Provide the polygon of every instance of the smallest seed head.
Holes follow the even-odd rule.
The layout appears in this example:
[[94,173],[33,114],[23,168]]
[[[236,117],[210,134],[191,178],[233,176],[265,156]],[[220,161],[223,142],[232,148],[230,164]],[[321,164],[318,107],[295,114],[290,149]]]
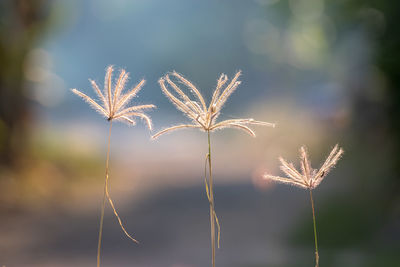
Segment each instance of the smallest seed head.
[[327,175],[329,171],[333,168],[344,153],[343,149],[336,144],[328,156],[325,161],[319,169],[313,169],[307,153],[306,147],[302,146],[300,149],[300,161],[301,171],[297,170],[292,163],[289,163],[281,157],[279,159],[281,163],[280,169],[288,176],[286,177],[275,176],[268,174],[264,174],[264,179],[287,184],[295,186],[302,188],[311,190],[317,187]]

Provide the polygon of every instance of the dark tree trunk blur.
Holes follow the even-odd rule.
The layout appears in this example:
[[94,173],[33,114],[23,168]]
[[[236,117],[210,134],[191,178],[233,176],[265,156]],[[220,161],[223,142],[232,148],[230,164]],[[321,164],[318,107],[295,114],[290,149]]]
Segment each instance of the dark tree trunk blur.
[[45,0],[2,0],[0,3],[0,165],[13,165],[22,154],[26,143],[30,120],[29,103],[27,97],[28,93],[25,84],[23,68],[26,55],[34,46],[44,31],[49,15],[49,1]]

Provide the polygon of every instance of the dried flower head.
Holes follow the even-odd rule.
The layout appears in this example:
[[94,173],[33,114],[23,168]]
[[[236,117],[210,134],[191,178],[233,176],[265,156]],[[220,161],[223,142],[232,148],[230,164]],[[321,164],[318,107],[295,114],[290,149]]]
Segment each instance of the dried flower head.
[[[221,74],[220,78],[218,79],[216,88],[214,92],[209,106],[207,107],[204,99],[197,88],[189,81],[180,74],[174,71],[171,73],[166,75],[159,80],[159,83],[163,92],[175,106],[185,114],[188,118],[192,120],[193,124],[185,124],[173,126],[165,129],[152,136],[153,139],[158,137],[163,134],[172,131],[185,128],[198,128],[207,131],[211,131],[223,128],[237,128],[243,130],[255,138],[255,132],[246,125],[261,125],[274,127],[276,125],[272,123],[263,122],[252,119],[233,119],[227,120],[217,123],[216,122],[222,108],[228,98],[240,84],[238,80],[241,72],[237,72],[233,79],[228,83],[228,78],[225,74]],[[196,100],[190,99],[178,86],[170,77],[170,75],[180,83],[187,87],[192,93]],[[171,87],[176,93],[178,98],[167,89],[167,86]],[[224,89],[222,88],[226,85]]]
[[280,169],[289,177],[287,178],[277,176],[273,176],[265,173],[264,178],[267,179],[296,186],[306,189],[313,189],[317,187],[328,173],[341,157],[344,151],[336,145],[332,150],[322,166],[318,169],[313,169],[309,160],[305,146],[300,147],[300,160],[301,172],[297,171],[293,164],[286,161],[281,157],[279,159],[281,163]]
[[72,92],[81,97],[93,107],[97,111],[104,116],[110,121],[113,120],[120,120],[135,126],[136,123],[133,117],[138,117],[144,120],[151,131],[152,127],[151,118],[143,113],[143,109],[148,109],[155,108],[155,106],[151,104],[126,107],[129,102],[140,90],[146,81],[142,79],[133,89],[125,94],[123,92],[126,83],[129,77],[129,73],[122,69],[118,78],[114,86],[112,80],[113,66],[108,66],[106,73],[103,94],[94,80],[89,80],[95,92],[100,99],[102,104],[101,105],[85,94],[76,89],[72,89]]

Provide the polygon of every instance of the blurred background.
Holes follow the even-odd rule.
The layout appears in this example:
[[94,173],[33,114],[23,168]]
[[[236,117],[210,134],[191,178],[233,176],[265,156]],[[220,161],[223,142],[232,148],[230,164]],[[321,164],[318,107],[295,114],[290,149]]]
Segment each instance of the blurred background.
[[[76,88],[94,97],[88,78],[94,79],[102,87],[106,66],[112,64],[131,73],[129,88],[144,78],[148,81],[133,103],[138,104],[156,103],[158,109],[150,112],[156,131],[187,120],[162,94],[156,81],[168,71],[176,70],[193,82],[209,100],[221,72],[231,77],[242,69],[242,83],[225,106],[221,118],[253,118],[278,124],[278,128],[256,127],[257,138],[252,138],[242,132],[229,129],[212,133],[212,141],[216,210],[222,227],[221,246],[216,255],[217,266],[244,267],[287,267],[314,266],[314,250],[311,208],[307,192],[298,188],[268,183],[261,178],[264,172],[280,175],[278,155],[297,164],[299,146],[308,145],[313,165],[317,169],[336,142],[344,148],[345,154],[336,167],[314,192],[319,238],[321,266],[400,267],[400,77],[399,28],[397,23],[400,7],[399,1],[351,0],[215,0],[195,1],[173,0],[83,0],[62,1],[38,0],[1,0],[0,5],[0,266],[95,266],[98,226],[103,191],[107,122],[68,89]],[[106,210],[102,257],[104,266],[193,267],[210,265],[210,251],[208,205],[203,183],[204,159],[207,149],[207,134],[191,130],[177,132],[152,141],[144,123],[132,127],[115,122],[112,137],[110,191],[126,227],[141,243],[135,245],[123,235],[109,206]]]

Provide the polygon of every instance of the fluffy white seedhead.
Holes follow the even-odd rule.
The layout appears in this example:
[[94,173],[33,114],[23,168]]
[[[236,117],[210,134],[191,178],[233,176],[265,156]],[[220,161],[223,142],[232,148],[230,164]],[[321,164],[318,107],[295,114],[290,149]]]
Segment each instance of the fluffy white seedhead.
[[[218,117],[223,106],[229,97],[241,83],[237,80],[242,72],[238,72],[227,86],[228,77],[223,73],[217,81],[217,85],[212,97],[210,104],[207,107],[204,99],[199,90],[189,81],[180,74],[174,71],[160,78],[159,82],[161,89],[168,99],[175,105],[177,109],[183,112],[192,122],[192,124],[185,124],[169,127],[155,134],[152,138],[156,138],[166,133],[180,129],[191,128],[198,128],[207,131],[212,131],[225,128],[234,128],[242,130],[255,138],[255,132],[248,125],[258,125],[275,127],[275,124],[271,123],[263,122],[252,119],[233,119],[227,120],[217,123],[216,120]],[[188,95],[184,93],[177,83],[179,83],[185,86],[191,91],[194,98],[196,99],[191,99]],[[174,93],[170,92],[172,88]],[[225,84],[227,87],[223,88]]]
[[122,69],[119,76],[115,81],[114,86],[112,80],[113,66],[109,66],[106,71],[104,88],[102,93],[95,81],[89,80],[96,94],[102,103],[100,104],[85,94],[76,89],[72,89],[72,92],[82,98],[92,106],[98,112],[109,120],[119,120],[134,126],[136,123],[134,119],[135,117],[143,119],[150,130],[152,129],[152,123],[150,117],[143,112],[143,110],[154,108],[156,107],[151,104],[141,105],[126,107],[131,99],[138,93],[146,81],[142,79],[136,86],[126,93],[124,95],[123,91],[129,78],[129,73]]
[[317,187],[325,177],[328,173],[336,164],[342,155],[344,151],[336,144],[323,164],[319,169],[313,169],[307,153],[306,147],[302,146],[300,149],[300,159],[301,173],[296,169],[293,164],[286,161],[281,157],[279,159],[281,163],[280,169],[289,177],[283,177],[266,174],[264,175],[264,179],[272,180],[277,182],[284,183],[306,189],[313,189]]

